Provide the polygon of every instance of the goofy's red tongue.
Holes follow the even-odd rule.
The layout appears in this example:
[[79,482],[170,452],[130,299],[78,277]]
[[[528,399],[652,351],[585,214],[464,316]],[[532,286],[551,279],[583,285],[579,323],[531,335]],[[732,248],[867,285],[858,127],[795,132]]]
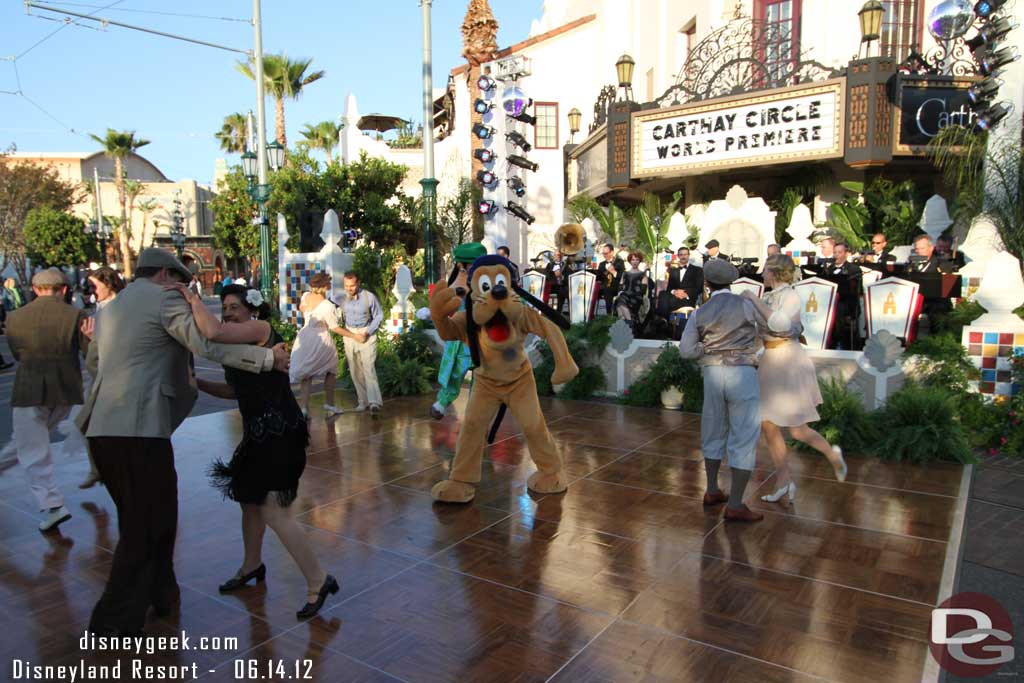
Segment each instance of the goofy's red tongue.
[[485,329],[490,340],[497,343],[506,341],[510,335],[510,329],[507,321],[504,315],[500,311],[485,325]]

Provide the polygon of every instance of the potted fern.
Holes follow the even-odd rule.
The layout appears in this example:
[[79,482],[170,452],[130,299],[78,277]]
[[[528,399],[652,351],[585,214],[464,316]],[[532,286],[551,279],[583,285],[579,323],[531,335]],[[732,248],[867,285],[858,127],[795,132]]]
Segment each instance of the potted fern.
[[672,344],[666,344],[654,363],[630,386],[627,394],[624,398],[625,404],[653,406],[660,402],[663,408],[677,410],[685,408],[692,410],[699,406],[702,400],[701,379],[700,372],[695,363],[682,358],[677,347]]

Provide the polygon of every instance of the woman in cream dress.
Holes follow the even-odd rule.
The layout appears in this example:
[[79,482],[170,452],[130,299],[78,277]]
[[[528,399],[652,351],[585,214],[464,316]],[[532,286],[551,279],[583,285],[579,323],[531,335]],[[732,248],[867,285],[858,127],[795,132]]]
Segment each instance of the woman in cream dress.
[[839,481],[845,481],[847,469],[840,446],[829,444],[826,439],[807,425],[820,419],[817,408],[822,402],[814,365],[799,341],[803,329],[800,316],[802,300],[792,286],[796,270],[793,260],[785,254],[773,254],[767,258],[764,269],[764,283],[773,290],[766,294],[763,301],[750,293],[746,293],[769,322],[769,331],[764,341],[765,350],[758,369],[761,398],[762,429],[776,470],[778,488],[773,494],[762,496],[765,502],[777,502],[787,496],[792,502],[796,494],[796,485],[792,480],[787,461],[788,451],[782,429],[787,427],[792,437],[816,449],[828,459]]
[[339,358],[332,332],[340,334],[337,318],[336,306],[326,297],[330,284],[330,276],[324,273],[317,273],[311,277],[309,282],[310,290],[302,295],[300,310],[304,316],[304,325],[296,337],[291,354],[290,379],[292,383],[301,383],[300,402],[303,414],[308,417],[311,388],[313,380],[322,377],[324,382],[324,411],[327,416],[343,413],[334,405],[336,376],[338,371]]

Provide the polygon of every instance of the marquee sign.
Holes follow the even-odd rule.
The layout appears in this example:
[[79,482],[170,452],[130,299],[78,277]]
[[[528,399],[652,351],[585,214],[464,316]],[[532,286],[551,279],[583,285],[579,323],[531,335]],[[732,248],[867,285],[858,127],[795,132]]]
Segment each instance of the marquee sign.
[[895,112],[897,136],[894,141],[893,151],[897,154],[920,154],[931,140],[946,127],[957,126],[967,129],[972,128],[977,120],[977,115],[972,109],[966,90],[978,79],[958,77],[915,76],[901,75],[898,81]]
[[845,78],[768,91],[757,96],[741,95],[663,109],[639,111],[632,114],[632,177],[683,175],[714,169],[842,157],[844,148],[843,117]]
[[835,320],[838,284],[816,277],[801,280],[792,287],[799,294],[801,302],[801,322],[804,329],[803,333],[808,348],[823,350],[828,346]]

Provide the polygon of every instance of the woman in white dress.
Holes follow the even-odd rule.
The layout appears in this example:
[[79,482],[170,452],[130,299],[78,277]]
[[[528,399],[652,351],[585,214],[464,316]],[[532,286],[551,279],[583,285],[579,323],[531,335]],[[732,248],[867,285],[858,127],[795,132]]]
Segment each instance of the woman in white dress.
[[820,419],[817,408],[822,402],[814,365],[799,341],[802,331],[800,297],[792,286],[796,270],[793,260],[785,254],[773,254],[767,258],[763,272],[765,286],[773,289],[761,300],[749,292],[745,292],[769,322],[769,332],[764,341],[765,351],[758,368],[758,374],[761,396],[762,432],[767,442],[776,471],[778,490],[761,498],[767,502],[778,502],[787,496],[791,502],[795,499],[796,488],[787,465],[788,451],[782,429],[787,427],[792,437],[816,449],[828,459],[839,481],[845,481],[848,469],[839,446],[829,444],[826,439],[807,425]]
[[327,415],[342,414],[342,410],[334,405],[336,377],[338,369],[339,357],[332,333],[341,335],[342,331],[338,325],[336,307],[326,296],[330,286],[330,276],[324,273],[316,273],[309,281],[310,290],[303,295],[299,305],[305,321],[295,340],[291,354],[290,377],[292,383],[301,382],[300,404],[304,415],[308,418],[311,387],[314,379],[323,378],[325,395],[324,410]]

